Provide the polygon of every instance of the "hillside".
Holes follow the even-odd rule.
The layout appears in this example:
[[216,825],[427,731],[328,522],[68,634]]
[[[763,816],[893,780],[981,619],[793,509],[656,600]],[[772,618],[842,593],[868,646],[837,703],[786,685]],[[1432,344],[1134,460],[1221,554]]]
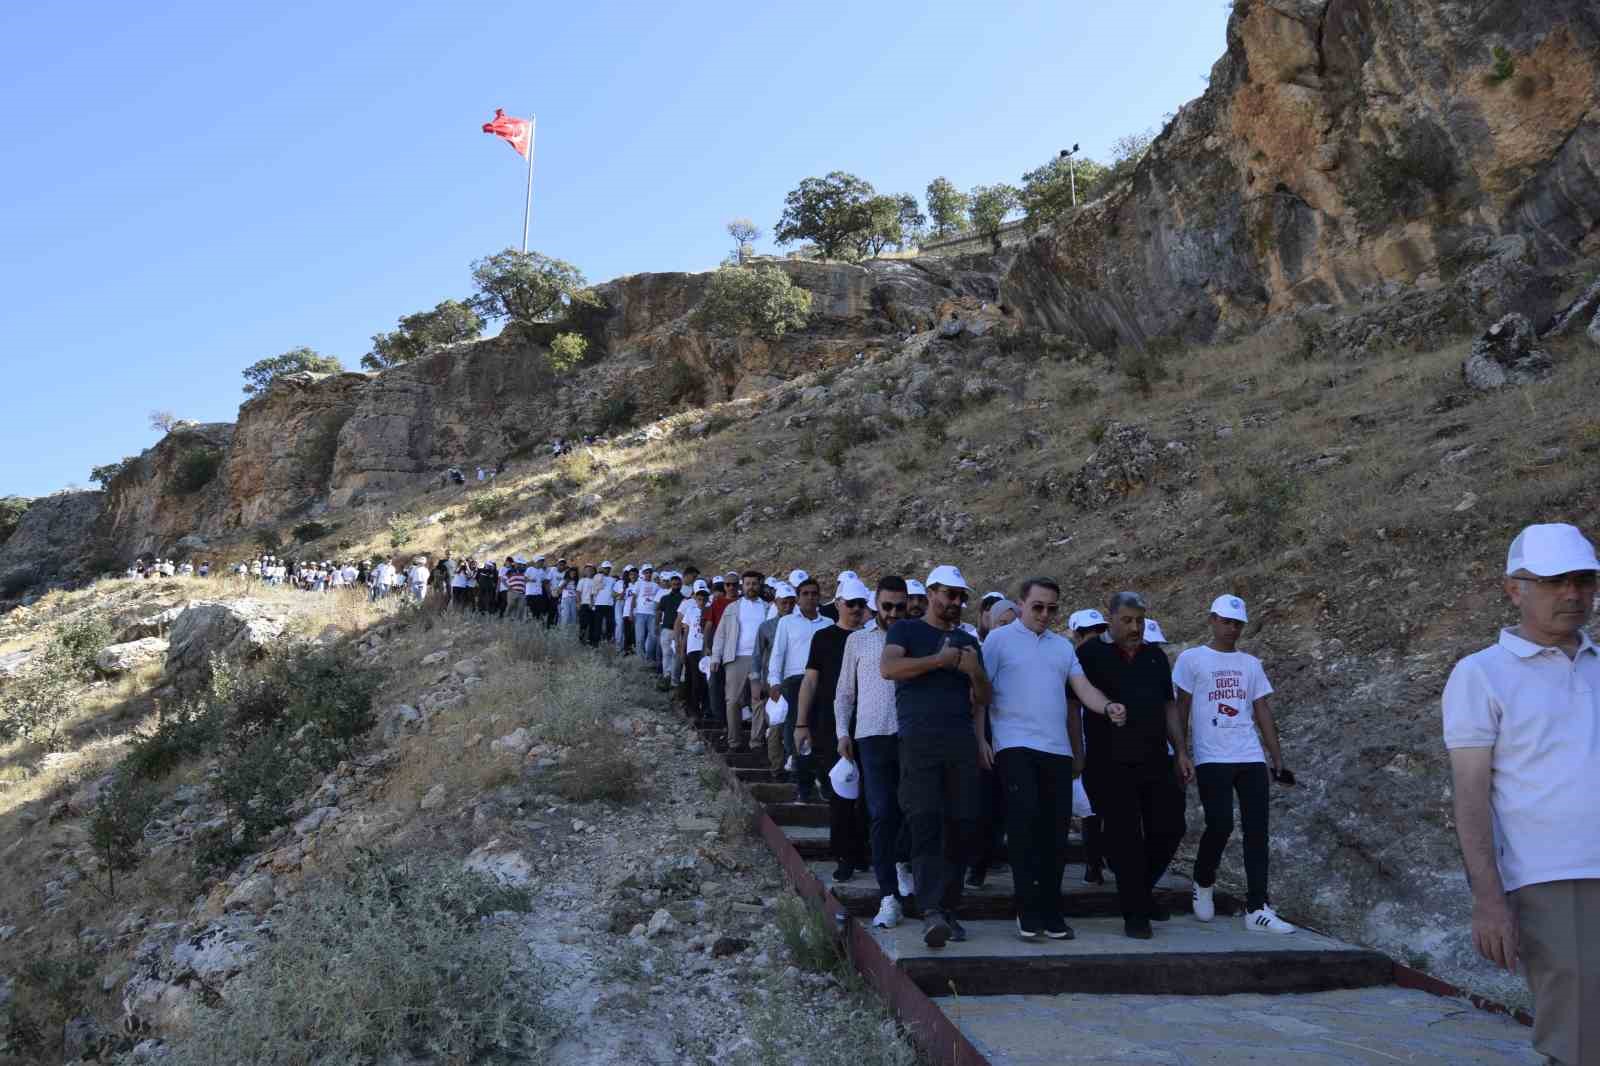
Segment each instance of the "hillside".
[[[143,552],[235,563],[271,540],[308,559],[392,553],[390,515],[402,515],[399,552],[554,553],[582,559],[918,575],[952,561],[986,589],[1049,573],[1075,609],[1139,588],[1175,643],[1201,639],[1206,603],[1226,589],[1252,602],[1245,646],[1263,659],[1277,689],[1285,752],[1301,783],[1274,795],[1273,893],[1286,914],[1503,1002],[1526,1003],[1522,982],[1491,971],[1473,953],[1436,702],[1450,665],[1509,618],[1497,584],[1508,539],[1526,522],[1564,520],[1599,529],[1593,470],[1600,426],[1589,401],[1600,378],[1600,17],[1579,0],[1533,5],[1420,4],[1385,0],[1238,0],[1206,94],[1178,112],[1126,185],[998,255],[779,265],[817,301],[811,325],[777,340],[710,337],[692,322],[706,275],[640,274],[600,285],[601,306],[583,324],[597,355],[572,375],[551,375],[536,331],[460,346],[379,374],[288,377],[242,406],[236,423],[178,427],[97,493],[65,493],[35,501],[0,548],[0,593],[21,604],[0,622],[0,665],[42,653],[57,622],[178,606],[193,593],[108,580],[67,591]],[[0,852],[43,864],[83,850],[81,794],[151,719],[168,679],[148,668],[86,696],[63,755],[14,744],[1,753]],[[337,615],[290,593],[273,610],[302,616],[289,627],[388,671],[383,708],[477,688],[416,667],[426,654],[485,643],[494,668],[528,670],[517,639],[455,622],[406,625],[360,604]],[[437,726],[444,748],[409,740],[403,770],[365,766],[362,799],[414,815],[443,751],[460,755],[523,723],[498,703],[473,698]],[[420,818],[418,834],[474,827],[473,848],[529,816],[502,795],[478,823],[472,797],[498,786],[492,757],[466,760],[456,825]],[[216,913],[245,878],[237,868],[189,906],[194,885],[154,869],[140,892],[173,923]],[[0,928],[39,922],[47,940],[68,937],[68,916],[30,881],[1,902]],[[492,484],[443,487],[444,468],[503,464]],[[651,786],[680,800],[693,768],[672,761]],[[553,459],[548,444],[587,434],[601,441]],[[640,712],[665,752],[680,735]],[[172,807],[208,818],[204,789]],[[198,762],[183,770],[182,787],[200,788],[208,771]]]

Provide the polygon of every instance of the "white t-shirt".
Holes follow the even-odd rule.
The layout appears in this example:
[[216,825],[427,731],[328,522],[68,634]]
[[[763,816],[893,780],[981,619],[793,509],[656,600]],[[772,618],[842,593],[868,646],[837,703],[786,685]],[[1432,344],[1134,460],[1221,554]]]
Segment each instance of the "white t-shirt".
[[430,574],[429,569],[425,566],[418,564],[411,569],[409,576],[410,582],[417,585],[423,585],[427,584]]
[[704,633],[702,627],[703,611],[694,600],[688,599],[679,605],[677,618],[685,625],[687,633],[685,648],[686,654],[704,650]]
[[1190,730],[1193,740],[1193,757],[1196,764],[1265,762],[1266,758],[1255,724],[1253,702],[1272,693],[1273,689],[1256,657],[1243,652],[1223,653],[1202,645],[1180,653],[1173,671],[1174,686],[1192,695]]
[[613,606],[617,580],[604,574],[598,574],[593,579],[594,585],[593,602],[595,606],[608,607]]
[[651,616],[655,614],[656,601],[660,591],[660,586],[652,580],[641,580],[635,584],[635,594],[636,612]]
[[1443,731],[1446,748],[1492,748],[1491,809],[1498,865],[1507,892],[1536,883],[1600,878],[1600,818],[1596,817],[1594,784],[1596,767],[1600,767],[1600,650],[1585,633],[1575,660],[1557,648],[1542,647],[1504,629],[1497,644],[1463,658],[1455,667],[1443,692]]
[[559,568],[552,566],[544,570],[543,575],[548,587],[548,594],[554,597],[559,597],[564,579],[564,574]]
[[623,586],[619,586],[624,618],[631,618],[635,611],[637,582]]
[[577,584],[577,591],[580,604],[593,606],[594,577],[579,577]]
[[741,597],[738,601],[739,636],[735,653],[735,657],[753,656],[759,627],[766,619],[768,605],[758,599],[754,601]]

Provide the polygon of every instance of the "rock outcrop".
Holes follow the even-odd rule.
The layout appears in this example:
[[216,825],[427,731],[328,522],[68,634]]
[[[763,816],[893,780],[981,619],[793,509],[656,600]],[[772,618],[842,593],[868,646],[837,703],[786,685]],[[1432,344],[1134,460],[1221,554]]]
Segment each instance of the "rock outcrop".
[[261,656],[282,633],[286,620],[283,614],[268,604],[251,598],[227,601],[192,601],[172,625],[165,668],[165,682],[179,691],[191,691],[203,685],[210,676],[210,660],[213,654],[245,662]]
[[120,674],[132,671],[146,665],[162,661],[168,649],[168,641],[157,637],[147,637],[133,641],[105,646],[96,656],[96,667],[106,674]]
[[1463,364],[1463,377],[1471,388],[1481,391],[1497,389],[1510,385],[1524,385],[1548,379],[1553,371],[1553,365],[1547,353],[1536,348],[1533,327],[1523,315],[1509,314],[1494,324],[1474,343]]
[[233,423],[182,423],[138,457],[127,462],[107,486],[104,512],[95,533],[122,559],[149,554],[168,556],[179,540],[200,530],[220,529],[220,517],[228,512],[228,488],[220,472],[229,458],[235,429]]
[[95,561],[84,553],[84,546],[93,542],[93,531],[101,514],[104,498],[103,493],[68,490],[34,500],[12,533],[0,546],[0,598],[11,597],[42,581],[55,577],[73,577],[89,573]]

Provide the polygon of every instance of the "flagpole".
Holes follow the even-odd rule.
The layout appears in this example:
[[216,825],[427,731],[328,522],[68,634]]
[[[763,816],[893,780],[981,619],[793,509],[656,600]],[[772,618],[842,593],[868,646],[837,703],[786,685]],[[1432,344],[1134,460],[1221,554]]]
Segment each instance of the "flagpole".
[[529,124],[527,189],[525,204],[524,227],[522,246],[522,251],[525,256],[528,250],[528,238],[531,213],[531,195],[533,176],[535,117],[530,114]]

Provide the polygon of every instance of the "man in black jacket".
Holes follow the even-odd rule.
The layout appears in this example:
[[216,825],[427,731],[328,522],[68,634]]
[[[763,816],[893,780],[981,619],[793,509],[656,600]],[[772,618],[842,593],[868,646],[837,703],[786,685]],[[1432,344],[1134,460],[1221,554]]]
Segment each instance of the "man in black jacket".
[[1119,900],[1127,936],[1143,939],[1152,937],[1151,921],[1168,921],[1170,913],[1155,904],[1151,892],[1164,874],[1185,833],[1186,793],[1179,779],[1172,752],[1169,721],[1177,722],[1169,661],[1160,647],[1143,642],[1147,604],[1138,592],[1119,592],[1110,600],[1108,640],[1089,639],[1076,651],[1089,681],[1112,701],[1126,707],[1120,721],[1106,714],[1086,713],[1083,718],[1088,761],[1082,778],[1094,809],[1104,820],[1106,853],[1116,873]]

